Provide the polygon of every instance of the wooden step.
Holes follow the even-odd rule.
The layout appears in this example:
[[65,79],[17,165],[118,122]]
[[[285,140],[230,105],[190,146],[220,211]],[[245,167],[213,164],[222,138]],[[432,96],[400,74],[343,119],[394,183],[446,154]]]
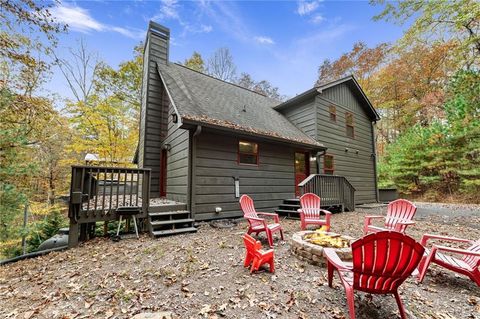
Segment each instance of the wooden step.
[[281,209],[277,209],[276,212],[277,214],[282,215],[286,215],[299,216],[299,213],[295,210],[289,210]]
[[295,204],[280,204],[280,207],[284,207],[291,208],[296,210],[296,209],[300,208],[300,205],[298,204],[299,205]]
[[159,212],[152,212],[148,214],[150,218],[158,217],[162,217],[171,215],[175,215],[190,214],[190,212],[186,210],[179,210],[175,211]]
[[152,221],[149,223],[153,226],[168,225],[174,224],[189,223],[193,223],[194,221],[194,219],[189,218],[187,219],[180,219],[168,220],[156,221]]
[[195,232],[198,230],[194,227],[190,227],[186,228],[174,229],[168,230],[164,230],[154,231],[153,230],[152,235],[156,237],[163,236],[178,234],[191,232]]
[[185,204],[170,204],[168,205],[164,205],[150,206],[149,209],[149,213],[167,212],[176,211],[186,210],[187,209],[187,205]]

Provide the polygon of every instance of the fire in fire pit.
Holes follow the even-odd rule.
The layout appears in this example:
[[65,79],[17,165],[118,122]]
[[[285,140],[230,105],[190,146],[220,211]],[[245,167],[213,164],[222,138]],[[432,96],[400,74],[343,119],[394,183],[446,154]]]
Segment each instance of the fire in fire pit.
[[345,248],[350,247],[350,240],[345,239],[345,238],[338,234],[329,233],[325,232],[321,229],[319,229],[314,232],[305,235],[304,238],[306,241],[323,247],[336,248]]

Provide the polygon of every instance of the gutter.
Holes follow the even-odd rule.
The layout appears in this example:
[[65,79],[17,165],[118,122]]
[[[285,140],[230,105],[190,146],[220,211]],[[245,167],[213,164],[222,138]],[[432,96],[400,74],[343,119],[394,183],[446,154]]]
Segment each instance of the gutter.
[[376,121],[372,121],[371,123],[372,135],[372,143],[374,166],[375,186],[375,191],[376,201],[378,204],[379,200],[378,179],[377,170],[377,157],[376,148],[375,131],[375,127],[374,122],[376,125]]

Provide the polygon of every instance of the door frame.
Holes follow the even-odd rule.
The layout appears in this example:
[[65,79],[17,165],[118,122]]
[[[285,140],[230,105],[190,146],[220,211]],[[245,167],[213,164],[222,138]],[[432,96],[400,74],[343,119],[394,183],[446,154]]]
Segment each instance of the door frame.
[[297,153],[298,154],[302,154],[304,155],[305,165],[305,178],[307,178],[310,174],[310,152],[302,150],[303,151],[295,151],[294,154],[294,180],[295,184],[294,188],[295,192],[295,196],[297,197],[300,195],[300,191],[298,187],[297,178],[297,171],[295,163]]
[[166,149],[162,149],[161,152],[160,174],[160,181],[159,179],[160,185],[159,183],[160,189],[160,197],[165,197],[167,193],[167,168],[168,154],[168,150]]

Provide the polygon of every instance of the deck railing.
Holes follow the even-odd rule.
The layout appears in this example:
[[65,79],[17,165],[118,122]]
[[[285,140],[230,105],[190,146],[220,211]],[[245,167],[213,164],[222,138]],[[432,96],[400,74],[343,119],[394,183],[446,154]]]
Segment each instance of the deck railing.
[[[144,169],[109,167],[87,166],[72,166],[69,208],[70,227],[69,242],[69,246],[74,246],[78,240],[79,226],[94,223],[100,221],[107,221],[117,219],[116,211],[118,207],[139,207],[142,213],[136,216],[142,218],[147,217],[149,204],[150,184],[150,169]],[[80,237],[85,237],[84,233],[88,231],[80,227]]]
[[344,176],[321,174],[312,174],[298,184],[300,190],[300,194],[311,193],[318,195],[321,199],[322,206],[342,206],[342,209],[346,208],[350,211],[355,210],[355,189],[351,184]]

